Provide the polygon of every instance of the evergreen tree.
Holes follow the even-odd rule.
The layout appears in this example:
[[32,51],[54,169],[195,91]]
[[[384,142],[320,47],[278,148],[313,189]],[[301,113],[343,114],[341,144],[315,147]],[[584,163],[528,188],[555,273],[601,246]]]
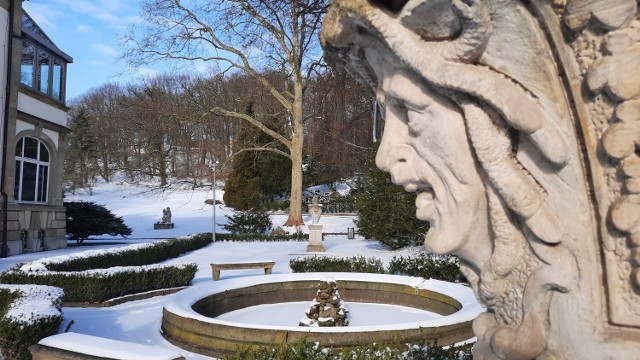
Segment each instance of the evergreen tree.
[[269,214],[265,211],[255,209],[251,209],[246,211],[240,211],[231,216],[225,215],[227,219],[228,223],[223,225],[224,229],[234,234],[263,234],[272,227],[272,223]]
[[66,138],[66,154],[64,166],[64,177],[67,183],[67,187],[72,191],[81,188],[91,190],[91,183],[95,175],[94,167],[97,150],[97,141],[92,131],[89,116],[85,108],[81,106],[74,111],[70,121],[70,127],[71,131]]
[[[231,172],[225,184],[225,191],[223,199],[225,204],[237,210],[247,210],[258,206],[263,202],[272,200],[275,195],[283,192],[290,188],[291,174],[291,167],[290,160],[274,152],[266,150],[273,145],[268,136],[248,125],[242,125],[235,140],[237,150],[245,149],[234,156]],[[254,116],[251,102],[245,111],[250,116]],[[270,118],[272,123],[278,120]]]
[[103,206],[90,202],[81,202],[65,202],[67,222],[66,227],[67,234],[71,239],[75,239],[80,245],[86,239],[93,235],[99,235],[108,234],[112,236],[119,235],[125,237],[132,234],[132,230],[124,222],[123,218],[116,216]]
[[352,193],[355,198],[355,205],[358,216],[357,224],[360,233],[369,239],[375,239],[394,249],[414,244],[421,244],[429,228],[429,223],[418,220],[415,216],[415,194],[405,192],[403,188],[392,183],[390,175],[376,168],[372,157],[367,163],[366,169],[358,181],[356,188]]

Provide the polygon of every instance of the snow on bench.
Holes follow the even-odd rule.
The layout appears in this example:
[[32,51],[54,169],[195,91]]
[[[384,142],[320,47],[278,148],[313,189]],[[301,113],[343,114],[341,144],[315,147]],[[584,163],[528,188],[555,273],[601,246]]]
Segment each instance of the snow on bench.
[[[32,360],[64,359],[77,359],[81,358],[86,359],[92,358],[101,359],[136,360],[184,360],[185,358],[182,354],[174,350],[146,345],[110,339],[89,335],[69,332],[51,336],[43,339],[36,345],[32,346],[28,349],[32,352]],[[78,355],[88,355],[91,357],[83,356]]]
[[264,274],[267,275],[272,273],[272,269],[275,264],[275,261],[252,261],[250,262],[245,262],[223,263],[213,263],[211,264],[213,280],[216,281],[220,279],[220,270],[232,270],[249,269],[264,268]]

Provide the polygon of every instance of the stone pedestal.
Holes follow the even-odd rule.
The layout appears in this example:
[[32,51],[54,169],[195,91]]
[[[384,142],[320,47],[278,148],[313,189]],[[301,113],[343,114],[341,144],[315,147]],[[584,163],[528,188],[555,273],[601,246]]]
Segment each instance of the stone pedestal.
[[155,223],[154,226],[154,230],[160,230],[173,229],[174,227],[174,223]]
[[322,241],[322,224],[311,224],[307,227],[309,227],[309,243],[307,247],[307,252],[324,252],[325,250]]

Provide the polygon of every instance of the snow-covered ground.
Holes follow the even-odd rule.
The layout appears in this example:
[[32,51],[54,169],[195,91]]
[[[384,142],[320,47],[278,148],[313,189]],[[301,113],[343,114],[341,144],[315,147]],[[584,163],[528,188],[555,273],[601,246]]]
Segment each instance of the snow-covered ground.
[[[120,182],[100,185],[95,188],[92,195],[84,194],[68,195],[66,199],[91,201],[105,206],[118,216],[122,216],[133,232],[129,239],[105,236],[100,238],[105,240],[90,240],[86,242],[92,246],[71,247],[52,251],[18,255],[0,260],[0,272],[19,264],[44,257],[57,256],[76,252],[125,246],[132,243],[145,242],[203,232],[210,232],[213,226],[213,210],[211,205],[206,205],[204,200],[212,198],[212,191],[190,189],[159,191]],[[69,331],[78,333],[178,350],[188,359],[211,359],[204,356],[187,352],[172,345],[163,338],[159,331],[163,304],[171,294],[105,308],[63,308],[64,322],[61,327],[61,332],[70,325]],[[289,259],[306,254],[307,242],[218,242],[167,263],[197,263],[199,269],[192,284],[210,282],[212,287],[210,263],[218,261],[245,261],[269,259],[275,261],[274,274],[290,274]],[[323,216],[320,221],[325,233],[345,233],[345,235],[327,235],[324,242],[326,255],[342,257],[361,256],[379,258],[386,264],[395,256],[416,255],[424,250],[419,247],[408,248],[398,251],[391,251],[376,241],[369,241],[357,236],[351,240],[347,239],[346,233],[348,228],[355,227],[353,216]],[[162,218],[162,209],[167,207],[171,207],[175,228],[170,230],[153,230],[153,224]],[[250,270],[222,271],[221,280],[261,275],[262,269]],[[218,232],[223,231],[221,224],[226,223],[225,215],[231,214],[232,210],[218,204],[215,211]],[[287,214],[277,214],[272,217],[274,227],[284,224]],[[222,199],[222,191],[216,191],[216,199]],[[305,222],[310,223],[310,217],[305,216]],[[309,231],[303,226],[302,231]]]

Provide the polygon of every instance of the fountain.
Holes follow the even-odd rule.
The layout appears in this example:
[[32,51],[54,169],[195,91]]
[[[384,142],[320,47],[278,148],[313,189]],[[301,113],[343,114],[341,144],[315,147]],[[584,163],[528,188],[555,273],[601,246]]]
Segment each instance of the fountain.
[[[473,337],[471,322],[484,310],[477,302],[470,288],[462,285],[413,277],[391,275],[342,273],[306,273],[302,274],[278,274],[266,276],[254,276],[217,281],[215,287],[209,282],[198,284],[173,295],[163,307],[162,334],[171,343],[187,350],[209,356],[219,357],[235,353],[240,346],[275,346],[298,343],[304,340],[320,343],[324,347],[339,349],[370,345],[374,342],[390,346],[404,347],[406,343],[437,343],[441,345],[453,344]],[[315,297],[319,280],[328,276],[334,278],[342,297],[349,305],[352,315],[350,326],[328,327],[315,326],[307,327],[298,326],[298,320],[293,320],[290,325],[279,325],[274,321],[268,324],[225,320],[226,316],[235,311],[274,305],[286,306],[290,314],[300,314],[289,303],[306,302]],[[356,305],[373,304],[384,307],[401,306],[416,310],[428,311],[440,315],[397,323],[382,323],[357,326]],[[267,311],[269,317],[276,312]],[[384,308],[376,311],[384,313]]]

